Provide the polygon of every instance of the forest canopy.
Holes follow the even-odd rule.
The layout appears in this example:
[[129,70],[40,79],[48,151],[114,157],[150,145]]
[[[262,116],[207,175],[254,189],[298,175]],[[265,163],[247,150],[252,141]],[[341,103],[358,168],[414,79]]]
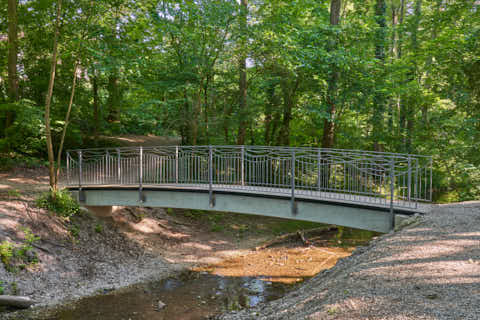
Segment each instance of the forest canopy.
[[[101,0],[0,0],[0,152],[2,165],[47,158],[46,104],[51,104],[49,117],[54,146],[60,145],[64,123],[70,123],[65,136],[65,149],[106,145],[99,137],[125,134],[179,136],[183,144],[236,144],[304,146],[371,150],[432,155],[434,160],[434,197],[442,202],[480,198],[480,2],[472,0],[298,0],[294,1],[270,0]],[[52,61],[56,68],[50,101],[46,103],[52,71]]]

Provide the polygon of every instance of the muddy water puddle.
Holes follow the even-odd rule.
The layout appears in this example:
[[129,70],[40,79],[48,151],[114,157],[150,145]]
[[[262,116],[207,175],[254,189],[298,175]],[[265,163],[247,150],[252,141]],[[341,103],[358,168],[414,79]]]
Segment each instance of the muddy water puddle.
[[250,277],[226,277],[200,272],[190,272],[177,277],[167,279],[122,292],[116,292],[105,295],[84,298],[69,309],[60,311],[51,319],[64,320],[91,320],[96,319],[109,320],[132,319],[204,319],[223,312],[252,307],[260,303],[277,299],[283,296],[289,291],[294,289],[299,285],[266,281],[260,278]]

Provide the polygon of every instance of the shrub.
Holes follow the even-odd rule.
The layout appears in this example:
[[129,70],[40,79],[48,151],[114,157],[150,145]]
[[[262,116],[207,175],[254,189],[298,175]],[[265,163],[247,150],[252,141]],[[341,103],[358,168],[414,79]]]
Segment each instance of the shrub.
[[48,210],[54,212],[60,216],[65,217],[70,217],[76,214],[80,211],[80,207],[78,203],[73,199],[68,191],[62,190],[54,193],[50,192],[43,194],[37,201],[37,206]]

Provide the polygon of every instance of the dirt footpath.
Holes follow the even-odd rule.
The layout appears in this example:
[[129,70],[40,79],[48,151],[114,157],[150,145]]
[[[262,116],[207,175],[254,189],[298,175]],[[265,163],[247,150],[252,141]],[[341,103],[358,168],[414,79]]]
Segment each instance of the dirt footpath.
[[222,316],[218,319],[423,319],[480,319],[480,202],[472,202],[449,205],[438,205],[420,221],[398,232],[382,236],[375,240],[367,247],[357,249],[350,257],[340,260],[334,268],[324,271],[309,281],[297,291],[289,294],[283,298],[256,308]]

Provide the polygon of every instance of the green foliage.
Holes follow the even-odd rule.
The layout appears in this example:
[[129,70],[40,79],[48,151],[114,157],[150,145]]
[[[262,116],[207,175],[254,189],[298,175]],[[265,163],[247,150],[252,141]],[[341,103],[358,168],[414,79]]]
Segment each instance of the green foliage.
[[76,224],[71,224],[68,229],[70,233],[73,238],[78,238],[78,237],[80,234],[80,227]]
[[104,229],[103,225],[99,223],[96,224],[94,229],[96,233],[102,233]]
[[20,245],[16,245],[7,240],[3,241],[0,245],[0,260],[4,265],[7,271],[11,272],[15,272],[19,270],[25,269],[27,265],[33,265],[38,263],[38,258],[33,248],[33,244],[41,238],[37,236],[32,233],[32,231],[28,228],[21,228],[24,233],[24,241]]
[[25,156],[45,157],[46,153],[46,148],[44,130],[44,116],[42,107],[35,105],[34,101],[27,100],[23,100],[18,103],[18,106],[16,112],[16,118],[13,124],[6,131],[6,142],[11,150],[13,150]]
[[80,211],[80,207],[77,201],[72,198],[69,192],[64,190],[60,190],[55,193],[51,192],[47,192],[37,199],[37,206],[48,210],[54,212],[60,216],[65,217],[70,217],[76,214]]
[[9,189],[8,191],[7,189],[7,194],[8,198],[20,198],[21,196],[21,194],[19,190],[15,189]]
[[3,295],[4,293],[4,288],[5,290],[4,285],[3,281],[0,280],[0,295]]
[[[298,0],[262,1],[249,3],[248,12],[243,12],[238,1],[163,1],[96,1],[94,8],[89,1],[75,1],[64,7],[62,14],[74,23],[62,27],[60,41],[61,47],[51,114],[53,139],[57,147],[70,95],[73,66],[77,60],[82,66],[82,76],[79,76],[65,148],[108,146],[111,142],[93,137],[112,134],[163,135],[181,136],[183,144],[233,144],[237,142],[240,123],[247,125],[247,144],[268,145],[321,146],[325,123],[335,123],[334,148],[372,149],[379,144],[384,151],[417,153],[434,156],[434,198],[449,201],[479,199],[480,137],[480,29],[479,8],[476,1],[452,0],[446,5],[441,1],[407,1],[402,11],[399,1],[350,1],[342,6],[339,25],[331,25],[329,1]],[[18,3],[22,34],[18,49],[21,54],[20,102],[10,103],[5,82],[0,83],[0,168],[8,168],[35,158],[42,165],[46,157],[43,112],[49,73],[53,27],[51,21],[54,1],[26,1]],[[247,110],[242,110],[239,98],[239,58],[247,56]],[[6,111],[15,112],[14,123],[5,130]],[[0,69],[0,78],[8,79],[8,71],[5,60]],[[0,34],[7,34],[7,23],[0,23]],[[0,50],[6,57],[7,43],[0,43]],[[249,18],[247,26],[242,22],[245,15]]]
[[10,265],[10,261],[14,254],[14,245],[10,242],[6,240],[4,240],[0,245],[0,258],[2,262],[6,267]]

